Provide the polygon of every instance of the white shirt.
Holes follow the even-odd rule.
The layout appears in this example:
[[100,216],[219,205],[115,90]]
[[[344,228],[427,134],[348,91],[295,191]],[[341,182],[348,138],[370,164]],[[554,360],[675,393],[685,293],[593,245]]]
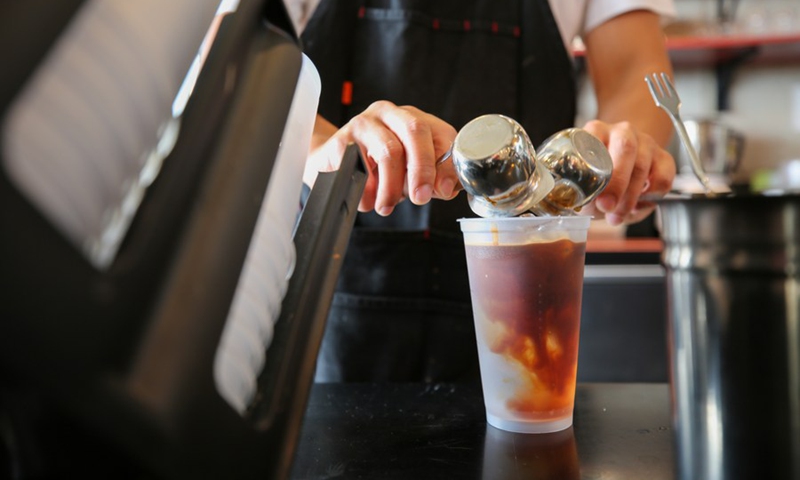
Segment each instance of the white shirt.
[[550,7],[560,30],[565,46],[569,47],[575,37],[583,36],[605,22],[624,13],[641,9],[653,11],[664,17],[672,17],[676,15],[673,0],[549,0]]
[[[584,35],[603,23],[621,14],[634,10],[644,9],[652,11],[664,17],[675,17],[675,9],[673,0],[549,0],[550,6],[562,36],[565,45],[570,52],[570,46],[575,37]],[[284,0],[299,35],[321,0]]]

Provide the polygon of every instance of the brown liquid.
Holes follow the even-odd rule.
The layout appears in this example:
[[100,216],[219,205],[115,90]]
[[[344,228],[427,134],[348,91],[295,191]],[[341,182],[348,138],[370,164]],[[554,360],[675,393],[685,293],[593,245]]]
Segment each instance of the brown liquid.
[[510,411],[533,418],[559,417],[569,413],[573,403],[577,368],[578,340],[585,251],[585,243],[575,243],[565,239],[553,242],[522,245],[496,245],[486,246],[466,245],[471,289],[476,309],[486,315],[498,334],[487,341],[490,350],[520,364],[529,377],[529,387],[517,392],[506,404]]

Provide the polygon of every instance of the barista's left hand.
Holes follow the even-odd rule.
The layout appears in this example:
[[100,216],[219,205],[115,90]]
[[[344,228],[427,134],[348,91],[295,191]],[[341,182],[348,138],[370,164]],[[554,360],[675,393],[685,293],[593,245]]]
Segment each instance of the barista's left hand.
[[[646,200],[662,196],[669,191],[676,172],[675,162],[672,156],[665,150],[649,135],[637,130],[628,122],[608,123],[596,119],[587,123],[583,128],[597,137],[607,146],[613,162],[613,172],[609,184],[593,203],[596,209],[604,213],[607,222],[613,225],[635,223],[644,219],[655,209],[655,203]],[[648,198],[642,200],[643,195]]]

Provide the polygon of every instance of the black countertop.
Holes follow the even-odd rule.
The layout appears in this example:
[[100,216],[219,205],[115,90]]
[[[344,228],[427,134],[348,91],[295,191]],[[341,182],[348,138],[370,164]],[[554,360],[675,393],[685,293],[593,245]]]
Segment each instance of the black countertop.
[[578,385],[573,427],[560,433],[539,435],[508,433],[487,425],[479,386],[448,384],[315,384],[312,389],[292,473],[292,479],[564,479],[670,479],[674,477],[672,432],[670,418],[669,392],[667,384],[635,384],[586,383]]

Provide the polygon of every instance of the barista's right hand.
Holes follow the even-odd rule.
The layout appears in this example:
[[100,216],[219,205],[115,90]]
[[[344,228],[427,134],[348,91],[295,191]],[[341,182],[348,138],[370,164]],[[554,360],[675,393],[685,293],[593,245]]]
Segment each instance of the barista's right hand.
[[318,115],[310,153],[304,174],[305,183],[312,186],[318,172],[332,171],[337,169],[347,145],[352,142],[358,145],[366,162],[369,175],[359,206],[360,211],[374,210],[381,215],[389,215],[397,204],[408,196],[413,203],[420,205],[427,203],[431,198],[452,199],[461,188],[451,160],[437,165],[437,161],[451,146],[457,132],[452,126],[440,119],[411,106],[399,106],[387,101],[379,101],[374,103],[339,129]]

